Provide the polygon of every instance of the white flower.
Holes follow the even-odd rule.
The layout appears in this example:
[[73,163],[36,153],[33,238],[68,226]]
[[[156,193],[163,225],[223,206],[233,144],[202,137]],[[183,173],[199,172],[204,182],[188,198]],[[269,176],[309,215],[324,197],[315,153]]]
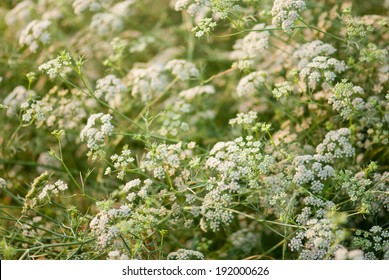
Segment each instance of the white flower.
[[289,95],[294,89],[293,87],[289,82],[285,81],[286,82],[278,83],[275,86],[275,87],[272,92],[275,98],[280,99],[281,97],[285,97]]
[[103,36],[111,35],[112,34],[121,31],[123,28],[123,22],[118,16],[113,14],[114,13],[110,13],[104,12],[106,13],[99,13],[94,15],[90,24],[91,29],[96,31],[98,35]]
[[232,119],[229,120],[229,124],[232,125],[245,125],[254,124],[256,119],[257,119],[257,113],[252,111],[251,111],[247,113],[238,113],[236,118]]
[[179,59],[173,59],[166,64],[165,69],[171,71],[171,73],[179,79],[184,81],[188,80],[192,78],[199,78],[200,74],[199,70],[198,70],[194,64],[185,60]]
[[15,25],[18,22],[24,22],[29,19],[30,19],[31,15],[31,12],[34,6],[34,2],[33,4],[30,0],[24,0],[26,1],[22,1],[19,3],[11,10],[6,14],[4,19],[5,23],[9,26]]
[[147,102],[151,100],[155,97],[156,93],[164,90],[167,85],[167,78],[163,71],[162,66],[156,65],[146,68],[133,68],[126,77],[128,86],[132,88],[131,93],[133,97],[139,97],[143,102]]
[[261,30],[265,28],[265,24],[256,24],[252,29],[243,39],[238,39],[235,43],[233,47],[234,51],[231,52],[230,57],[232,59],[238,61],[238,65],[241,70],[246,68],[254,62],[254,60],[264,56],[268,47],[269,41],[269,31],[255,31],[257,30]]
[[20,105],[25,102],[30,98],[28,97],[33,97],[37,94],[32,90],[28,91],[24,86],[16,86],[8,96],[4,99],[3,104],[7,106],[7,116],[12,117],[10,116],[15,115],[18,113]]
[[28,47],[31,52],[35,53],[41,45],[48,45],[51,40],[51,35],[48,30],[48,29],[51,24],[50,20],[34,20],[28,24],[23,30],[19,38],[19,45],[23,47],[24,46]]
[[313,42],[307,43],[303,45],[298,49],[294,52],[293,57],[299,60],[298,65],[298,69],[300,70],[306,66],[314,57],[321,56],[329,56],[336,52],[336,50],[332,45],[321,42],[323,41],[318,40],[314,40]]
[[73,5],[74,13],[78,15],[86,11],[96,12],[102,9],[102,6],[104,2],[107,2],[107,0],[74,0]]
[[205,86],[198,86],[185,90],[181,91],[179,94],[179,96],[187,100],[191,100],[198,96],[202,95],[203,94],[214,94],[215,92],[215,88],[211,85],[207,85]]
[[272,21],[273,25],[282,27],[285,32],[289,32],[291,31],[295,21],[300,16],[300,12],[306,9],[305,1],[297,0],[275,0],[272,9],[272,13],[273,19]]
[[111,124],[112,116],[108,114],[99,113],[91,115],[88,119],[87,124],[80,133],[80,137],[82,142],[87,142],[87,146],[90,150],[89,155],[94,155],[95,153],[99,154],[103,154],[104,142],[105,137],[111,135],[113,131],[113,125]]
[[100,98],[108,102],[108,104],[114,107],[117,107],[121,102],[121,96],[127,89],[125,85],[123,84],[121,80],[114,75],[111,75],[113,74],[105,76],[105,77],[98,80],[97,79],[95,93],[96,97]]
[[251,73],[240,80],[237,86],[236,90],[237,94],[239,97],[253,95],[258,92],[259,88],[259,86],[265,82],[267,75],[265,72],[261,71],[257,71]]
[[337,159],[354,156],[355,150],[352,146],[349,139],[351,134],[350,129],[346,128],[342,128],[335,131],[331,131],[327,133],[323,142],[316,147],[316,152],[317,154],[325,157],[327,161],[332,161],[335,159]]

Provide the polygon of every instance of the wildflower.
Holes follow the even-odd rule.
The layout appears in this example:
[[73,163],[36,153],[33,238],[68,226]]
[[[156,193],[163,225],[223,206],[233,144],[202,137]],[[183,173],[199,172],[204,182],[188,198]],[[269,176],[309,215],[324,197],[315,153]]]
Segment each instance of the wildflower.
[[318,56],[329,56],[336,52],[336,49],[331,45],[327,43],[323,43],[322,41],[318,40],[314,40],[313,42],[307,43],[303,45],[294,52],[293,57],[299,60],[298,65],[298,69],[300,70],[304,68],[312,59]]
[[187,100],[191,100],[198,96],[202,95],[203,94],[214,94],[215,92],[215,88],[211,85],[207,85],[205,86],[198,86],[185,90],[181,91],[179,94],[179,96]]
[[281,97],[285,97],[289,95],[291,91],[292,93],[294,89],[294,88],[290,83],[286,81],[287,82],[277,83],[275,86],[275,87],[272,92],[275,98],[280,99]]
[[[128,145],[125,145],[122,150],[122,151],[120,155],[115,154],[110,157],[114,167],[118,173],[117,178],[121,180],[123,180],[126,173],[126,170],[129,164],[130,165],[135,160],[131,155],[131,150],[128,149]],[[111,173],[111,169],[112,168],[108,167],[105,173],[109,174]]]
[[32,10],[34,5],[34,3],[29,0],[24,0],[26,1],[22,1],[15,6],[12,10],[8,11],[4,18],[5,22],[8,26],[12,26],[16,24],[18,22],[25,22],[25,21],[30,19]]
[[107,0],[74,0],[73,4],[72,4],[74,11],[75,14],[78,15],[84,12],[88,11],[95,12],[101,10],[103,6],[104,2],[107,2]]
[[309,185],[311,190],[316,193],[320,192],[324,186],[323,182],[335,175],[335,171],[332,166],[327,164],[327,160],[324,156],[318,155],[310,156],[312,155],[304,155],[302,156],[298,156],[294,159],[293,164],[295,168],[295,174],[293,178],[294,183],[301,186],[307,184]]
[[28,47],[29,50],[34,53],[37,52],[38,48],[43,45],[48,45],[51,41],[51,35],[48,30],[48,29],[51,24],[50,20],[34,20],[28,24],[23,30],[20,35],[19,40],[19,45],[23,47],[24,46]]
[[273,19],[272,21],[273,25],[282,27],[285,32],[291,32],[295,22],[299,17],[301,12],[306,9],[305,1],[297,0],[275,0],[272,9],[272,13]]
[[257,72],[253,72],[246,76],[241,79],[238,84],[236,90],[237,94],[239,97],[256,95],[254,94],[259,91],[259,86],[265,83],[267,75],[265,72],[261,71],[255,71]]
[[251,111],[247,113],[238,113],[236,117],[237,118],[231,119],[229,120],[229,124],[233,126],[234,125],[238,125],[245,126],[254,124],[256,119],[257,119],[257,113],[252,111]]
[[48,75],[50,79],[53,79],[59,75],[63,75],[67,73],[72,70],[70,67],[72,63],[72,58],[69,52],[65,51],[61,51],[59,55],[54,59],[47,62],[39,66],[39,70],[46,73]]
[[35,96],[36,95],[35,91],[29,90],[28,90],[23,86],[16,86],[8,95],[5,99],[4,98],[3,104],[7,106],[7,113],[6,111],[7,116],[12,117],[10,116],[15,115],[19,112],[20,105],[28,101],[28,99]]
[[180,249],[175,252],[172,252],[168,254],[167,259],[170,260],[202,260],[204,259],[204,255],[200,252],[192,250]]
[[335,79],[337,74],[344,72],[346,69],[346,65],[344,61],[340,61],[334,58],[329,58],[325,56],[317,56],[303,68],[300,71],[300,77],[303,79],[307,79],[310,86],[314,87],[322,80],[326,81],[326,82],[331,84]]
[[240,69],[245,69],[244,65],[252,65],[254,62],[254,60],[264,56],[268,47],[269,41],[269,31],[256,31],[264,29],[265,25],[263,24],[258,24],[253,27],[251,32],[242,39],[238,39],[233,46],[234,51],[232,51],[230,55],[231,59],[238,61],[238,65]]
[[88,156],[92,156],[94,159],[96,155],[104,155],[103,147],[105,146],[104,141],[105,137],[111,135],[114,127],[111,123],[112,116],[108,114],[98,113],[92,115],[88,118],[87,125],[81,130],[80,137],[82,142],[87,142],[87,146],[89,149]]
[[96,85],[95,96],[104,100],[108,102],[111,106],[115,107],[119,105],[121,101],[121,94],[123,94],[127,89],[120,79],[119,79],[114,75],[110,74],[112,75],[105,76],[105,77],[98,80],[97,79]]
[[323,142],[316,147],[316,152],[317,154],[326,158],[326,161],[333,161],[333,160],[347,157],[351,157],[355,155],[355,150],[352,146],[349,139],[351,133],[350,129],[346,128],[342,128],[335,131],[331,131],[327,133]]
[[363,100],[358,96],[363,95],[364,91],[360,86],[355,86],[351,83],[347,83],[347,80],[342,80],[342,82],[336,84],[333,90],[333,93],[328,100],[328,104],[332,104],[333,109],[339,112],[344,119],[348,119],[352,117],[356,112],[364,110],[365,104]]
[[178,59],[173,59],[166,64],[165,69],[171,71],[171,73],[179,79],[184,81],[188,80],[192,78],[196,78],[196,79],[200,77],[200,73],[199,71],[193,63],[184,60]]
[[117,16],[111,13],[110,13],[104,12],[106,13],[99,13],[94,15],[90,24],[90,28],[95,31],[96,31],[98,35],[102,36],[106,36],[120,31],[123,29],[123,21]]
[[195,26],[192,30],[192,32],[195,32],[195,36],[201,38],[199,37],[203,37],[205,35],[209,35],[217,25],[216,22],[213,21],[212,18],[204,18],[199,22],[197,26]]
[[131,89],[131,93],[133,97],[139,98],[143,102],[148,102],[154,98],[157,92],[163,91],[167,84],[167,78],[162,67],[158,65],[154,65],[147,68],[133,68],[129,73],[126,78],[127,84]]

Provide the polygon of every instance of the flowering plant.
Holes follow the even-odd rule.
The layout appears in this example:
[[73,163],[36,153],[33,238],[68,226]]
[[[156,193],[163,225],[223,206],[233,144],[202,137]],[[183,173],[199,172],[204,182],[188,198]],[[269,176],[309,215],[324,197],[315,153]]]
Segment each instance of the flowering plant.
[[358,1],[248,0],[145,0],[25,0],[0,2],[0,232],[0,258],[5,259],[389,259],[389,108],[388,1]]

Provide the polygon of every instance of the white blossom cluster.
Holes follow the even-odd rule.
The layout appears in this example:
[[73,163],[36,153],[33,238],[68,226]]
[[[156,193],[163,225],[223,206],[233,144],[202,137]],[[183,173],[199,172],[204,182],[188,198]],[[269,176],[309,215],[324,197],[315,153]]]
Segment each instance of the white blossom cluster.
[[115,250],[108,252],[108,255],[107,260],[128,260],[130,259],[128,255],[127,254],[122,252],[119,250]]
[[351,83],[348,83],[347,80],[344,80],[340,83],[336,84],[331,95],[328,100],[328,103],[332,105],[333,109],[339,112],[341,116],[345,119],[349,119],[353,114],[355,112],[361,111],[365,109],[365,102],[359,96],[364,94],[364,90],[359,86],[355,86]]
[[122,95],[127,89],[126,87],[121,80],[114,75],[110,74],[96,81],[95,97],[105,100],[111,106],[116,107],[120,105],[122,99]]
[[258,244],[258,242],[260,239],[259,233],[256,233],[246,227],[235,232],[230,235],[229,240],[232,244],[236,250],[244,252],[245,254],[249,254]]
[[236,118],[231,119],[229,120],[229,124],[233,126],[236,125],[247,127],[247,126],[255,124],[257,117],[257,112],[251,111],[247,113],[238,113],[236,117]]
[[147,68],[133,68],[127,76],[127,84],[131,89],[131,93],[133,97],[140,98],[143,102],[147,102],[151,100],[155,97],[156,93],[163,91],[167,84],[167,78],[165,74],[162,66],[154,65]]
[[28,47],[29,50],[34,53],[37,52],[38,48],[43,45],[48,45],[51,41],[51,35],[48,29],[52,23],[48,20],[34,20],[28,24],[22,31],[19,38],[19,45],[22,47]]
[[177,2],[175,4],[175,10],[178,11],[187,10],[188,14],[192,16],[194,16],[202,10],[210,5],[210,1],[208,0],[177,0]]
[[314,41],[304,44],[300,47],[293,53],[293,57],[297,59],[298,59],[298,69],[300,70],[306,66],[312,59],[318,56],[329,56],[336,52],[336,49],[331,45],[327,43],[323,43],[322,41],[318,40],[314,40]]
[[35,92],[31,90],[27,90],[24,86],[17,86],[7,95],[3,101],[3,104],[7,106],[8,107],[6,113],[8,117],[15,115],[19,112],[20,106],[22,104],[27,101],[30,97],[34,97],[36,94]]
[[329,58],[326,56],[318,56],[313,58],[311,62],[308,63],[305,67],[300,70],[300,76],[302,79],[306,79],[311,87],[316,87],[317,84],[322,80],[330,84],[335,81],[337,75],[345,71],[346,69],[346,65],[344,61],[340,61],[334,58]]
[[49,61],[41,65],[40,65],[38,69],[48,75],[50,79],[53,79],[59,75],[63,75],[71,71],[72,58],[69,52],[65,51],[62,51],[56,58]]
[[39,127],[46,119],[49,114],[52,110],[53,109],[51,105],[51,104],[41,100],[30,100],[32,101],[22,103],[20,107],[22,112],[22,121],[25,123],[29,123],[36,122],[37,126]]
[[256,24],[252,29],[243,39],[238,39],[233,46],[233,50],[230,55],[230,58],[236,61],[240,69],[247,69],[251,68],[255,60],[259,58],[264,56],[268,47],[269,43],[269,31],[260,31],[265,28],[265,24]]
[[205,94],[215,94],[215,90],[214,86],[210,85],[207,85],[203,86],[198,86],[185,90],[181,91],[179,94],[180,97],[186,100],[191,100],[198,96]]
[[102,13],[98,13],[93,16],[90,24],[89,27],[93,30],[100,36],[108,36],[112,34],[116,33],[122,30],[123,28],[123,22],[121,18],[116,15],[112,13],[106,12]]
[[325,157],[326,161],[332,161],[336,159],[344,158],[349,157],[353,157],[355,153],[355,149],[353,147],[350,142],[350,137],[351,133],[350,129],[346,128],[342,128],[337,130],[328,132],[325,137],[322,143],[319,144],[316,148],[316,153],[321,156]]
[[233,200],[231,194],[224,190],[225,187],[223,183],[217,183],[217,185],[210,185],[209,188],[212,187],[213,189],[206,194],[203,201],[201,208],[201,213],[202,217],[200,221],[200,226],[203,231],[206,232],[210,229],[214,232],[219,231],[221,226],[228,225],[232,222],[234,217],[233,213],[229,209],[230,205]]
[[293,93],[294,87],[287,81],[284,82],[275,84],[275,87],[272,92],[274,97],[278,99],[288,96],[292,91]]
[[160,130],[159,128],[159,133],[164,136],[170,135],[175,136],[180,132],[184,132],[189,130],[189,124],[181,119],[184,114],[189,114],[192,110],[192,105],[182,100],[177,100],[170,104],[166,108],[167,110],[160,114],[163,120]]
[[370,201],[372,200],[372,196],[370,192],[367,191],[372,184],[372,181],[366,177],[365,172],[358,172],[357,174],[353,175],[351,171],[347,170],[339,175],[341,183],[341,188],[346,192],[349,197],[350,201],[359,203],[365,207],[363,208],[369,208]]
[[111,124],[112,116],[108,114],[98,113],[91,115],[88,119],[87,124],[82,130],[80,134],[80,138],[82,142],[87,142],[87,146],[89,149],[88,156],[95,156],[95,154],[103,155],[104,153],[103,149],[105,145],[104,141],[106,136],[110,136],[113,131],[113,125]]
[[167,259],[170,260],[202,260],[204,259],[204,255],[200,252],[192,250],[182,249],[180,249],[175,252],[172,252],[168,254]]
[[76,129],[81,126],[82,122],[89,116],[85,108],[85,105],[93,106],[92,100],[89,98],[85,98],[84,94],[76,90],[70,91],[58,88],[59,87],[55,86],[42,99],[42,102],[53,105],[52,111],[50,112],[45,120],[45,124],[49,127],[54,128],[72,129]]
[[308,184],[310,188],[313,192],[318,193],[322,190],[324,186],[323,182],[331,178],[335,175],[335,171],[332,166],[327,164],[327,157],[320,155],[305,155],[301,156],[298,156],[294,159],[293,164],[295,168],[295,174],[293,178],[293,182],[298,185],[301,186]]
[[237,191],[240,187],[239,181],[243,180],[248,182],[249,186],[256,186],[258,182],[257,178],[259,174],[265,174],[274,160],[271,156],[262,154],[261,149],[262,145],[260,141],[255,141],[252,136],[248,136],[244,140],[241,136],[233,141],[216,143],[210,152],[204,168],[217,171],[218,180],[226,184],[224,189],[228,189],[232,191]]
[[[112,155],[110,158],[115,169],[118,172],[117,177],[118,179],[123,180],[125,175],[127,171],[128,166],[133,162],[136,160],[131,156],[131,151],[132,150],[128,149],[128,145],[125,145],[122,150],[120,155],[116,154]],[[109,175],[112,171],[111,167],[108,167],[105,172],[105,175]]]
[[26,0],[19,2],[13,9],[7,12],[4,19],[5,23],[9,26],[13,26],[14,25],[18,22],[24,22],[29,19],[30,19],[32,10],[34,5],[31,0]]
[[88,11],[95,12],[100,10],[103,8],[103,4],[108,1],[106,0],[74,0],[73,4],[72,4],[74,11],[74,13],[78,15],[84,12]]
[[113,239],[117,237],[119,233],[119,229],[116,224],[117,220],[121,219],[125,219],[129,218],[132,213],[132,210],[130,206],[126,204],[122,204],[119,209],[109,207],[105,207],[105,209],[101,209],[99,213],[93,218],[89,225],[91,230],[91,233],[96,236],[96,241],[98,246],[104,249],[105,248],[112,243]]
[[334,259],[337,260],[364,260],[364,253],[363,251],[358,249],[350,250],[342,246],[339,246],[334,253]]
[[385,229],[380,226],[372,226],[368,232],[362,232],[361,230],[357,230],[352,242],[353,247],[361,249],[364,251],[364,258],[367,260],[376,260],[380,259],[389,260],[389,230]]
[[192,79],[192,78],[197,79],[201,76],[199,71],[194,64],[185,60],[179,59],[172,59],[174,60],[170,60],[165,66],[165,69],[169,71],[180,80],[184,81]]
[[246,96],[250,96],[254,95],[259,91],[259,87],[263,84],[265,83],[267,75],[265,72],[261,71],[255,71],[257,72],[253,72],[246,76],[241,79],[238,84],[236,90],[238,96],[241,97]]
[[326,201],[313,196],[309,196],[304,199],[305,206],[296,218],[297,223],[304,228],[296,233],[294,238],[289,242],[289,246],[292,251],[299,251],[299,259],[309,260],[313,260],[329,258],[335,253],[337,244],[343,238],[343,234],[332,217],[332,213],[336,210],[336,205],[331,201]]
[[23,209],[23,212],[38,206],[40,203],[44,203],[46,199],[52,196],[58,196],[59,193],[68,189],[68,185],[61,180],[57,180],[54,184],[49,182],[50,177],[49,173],[46,171],[40,175],[34,179],[35,180],[31,183],[31,187],[25,198]]
[[186,162],[190,160],[192,156],[192,150],[194,147],[194,143],[185,144],[181,142],[177,143],[168,145],[162,144],[155,146],[147,153],[145,159],[141,163],[141,167],[148,171],[153,172],[154,177],[161,180],[166,178],[166,176],[171,177],[182,177],[186,180],[190,174],[187,169],[181,170],[184,162]]
[[291,32],[295,22],[299,17],[301,12],[306,9],[305,1],[299,0],[275,0],[272,9],[272,13],[273,19],[272,21],[273,25],[280,27],[286,32]]
[[49,197],[53,194],[54,195],[58,195],[60,191],[64,191],[68,189],[68,185],[61,180],[59,180],[54,183],[55,184],[48,184],[43,188],[41,192],[38,196],[38,200],[43,200]]
[[147,201],[154,189],[152,181],[148,178],[143,182],[139,179],[135,179],[120,187],[118,195],[124,195],[129,203],[122,203],[119,207],[113,207],[113,201],[111,200],[98,203],[98,207],[100,211],[93,219],[90,224],[91,232],[96,236],[98,246],[104,249],[111,245],[111,249],[121,249],[114,240],[120,236],[130,238],[134,236],[149,236],[153,233],[158,223],[162,219],[167,215],[167,209],[161,205],[155,206]]

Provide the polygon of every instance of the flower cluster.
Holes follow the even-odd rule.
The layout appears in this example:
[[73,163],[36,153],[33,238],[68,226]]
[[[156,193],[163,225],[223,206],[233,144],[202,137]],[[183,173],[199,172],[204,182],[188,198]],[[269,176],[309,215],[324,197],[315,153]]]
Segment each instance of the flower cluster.
[[238,39],[233,46],[234,51],[231,51],[230,58],[236,61],[240,69],[250,69],[254,63],[255,60],[265,55],[269,44],[269,31],[261,31],[265,28],[265,24],[258,24],[253,27],[251,32],[242,39]]
[[332,166],[328,165],[326,157],[319,155],[305,155],[301,156],[297,156],[293,162],[296,171],[293,180],[294,183],[301,186],[308,184],[311,190],[316,193],[322,191],[325,181],[331,178],[335,175],[335,171]]
[[7,106],[7,116],[10,117],[17,114],[19,111],[21,103],[22,104],[27,101],[30,97],[34,97],[36,94],[35,92],[31,90],[27,90],[24,86],[17,86],[11,91],[3,101],[3,104]]
[[353,245],[355,248],[359,248],[363,250],[365,254],[364,255],[365,259],[373,260],[382,259],[389,260],[389,230],[383,228],[379,226],[373,226],[368,232],[364,232],[360,230],[357,231],[353,240]]
[[59,55],[54,59],[47,62],[39,66],[39,70],[47,74],[51,80],[52,79],[53,79],[59,75],[63,75],[71,71],[70,67],[72,63],[72,58],[69,52],[65,51],[61,51]]
[[342,80],[342,82],[335,85],[334,89],[332,94],[328,100],[328,103],[331,104],[334,110],[338,111],[343,118],[348,119],[352,117],[356,113],[360,111],[364,110],[365,106],[364,100],[358,96],[363,95],[364,91],[360,86],[355,86],[351,83],[347,82],[347,80]]
[[74,11],[74,13],[78,15],[84,12],[88,11],[95,12],[101,10],[103,6],[104,2],[107,2],[107,0],[74,0],[73,4],[72,4]]
[[51,41],[51,35],[48,29],[52,23],[48,20],[34,20],[28,24],[23,30],[20,35],[19,40],[19,45],[23,47],[26,46],[30,51],[34,53],[38,51],[39,47],[43,45],[48,45]]
[[215,89],[214,86],[210,85],[205,85],[207,86],[198,86],[188,89],[181,91],[179,94],[180,97],[186,100],[193,100],[194,98],[204,94],[213,94],[215,93]]
[[103,156],[105,153],[103,149],[105,145],[104,143],[105,137],[111,135],[113,131],[113,125],[111,124],[112,116],[108,114],[99,113],[93,114],[88,118],[87,124],[82,130],[80,134],[80,138],[82,142],[87,142],[87,146],[89,149],[88,156],[92,156],[92,158],[96,158],[97,155]]
[[280,99],[280,98],[288,96],[292,91],[293,93],[294,88],[289,82],[285,81],[285,82],[275,84],[275,87],[272,92],[275,98]]
[[97,80],[96,85],[95,96],[104,100],[108,102],[111,106],[116,107],[120,105],[121,101],[121,96],[127,89],[125,85],[123,84],[121,80],[114,75],[110,74],[112,75],[108,75],[101,79]]
[[194,64],[185,60],[179,59],[173,59],[166,64],[165,69],[169,71],[180,80],[184,81],[189,80],[193,78],[197,79],[201,76],[199,71]]
[[[126,175],[127,169],[128,166],[136,160],[131,156],[131,150],[128,149],[128,145],[125,145],[122,150],[120,155],[115,154],[110,157],[110,158],[112,162],[113,166],[118,173],[117,176],[118,179],[123,180],[125,175]],[[110,174],[112,171],[111,167],[108,167],[105,172],[106,175]]]
[[299,0],[275,0],[272,9],[272,13],[273,19],[272,21],[273,25],[282,27],[285,32],[291,32],[295,22],[299,17],[301,12],[306,9],[305,1]]
[[131,92],[132,96],[139,98],[144,102],[147,102],[151,100],[155,97],[156,93],[162,91],[167,85],[167,78],[165,74],[162,66],[155,65],[147,68],[133,68],[129,73],[126,78],[127,82],[126,84],[131,88]]
[[202,260],[204,259],[204,255],[200,252],[192,250],[182,249],[180,249],[175,252],[172,252],[168,254],[167,259],[170,260]]
[[319,82],[323,80],[331,85],[335,80],[338,75],[346,70],[346,65],[344,61],[340,61],[334,58],[329,58],[325,56],[318,56],[313,58],[311,62],[308,63],[305,67],[300,70],[300,76],[302,79],[306,79],[311,87],[315,87]]
[[118,32],[122,30],[123,28],[123,21],[118,17],[112,13],[104,12],[106,13],[98,13],[93,16],[90,24],[90,28],[94,31],[100,36],[107,36]]
[[251,96],[258,92],[261,85],[265,83],[267,75],[265,72],[261,71],[257,71],[251,73],[240,80],[236,88],[237,95],[240,97],[247,96]]
[[195,146],[194,143],[185,144],[180,142],[176,144],[166,145],[167,144],[153,145],[151,148],[150,152],[147,153],[145,159],[141,163],[141,167],[151,172],[152,171],[155,178],[160,180],[164,179],[168,176],[168,179],[176,177],[174,181],[178,187],[183,186],[183,180],[187,180],[190,174],[189,170],[181,168],[184,162],[189,162],[192,156],[192,151]]
[[22,121],[25,123],[29,123],[36,122],[37,126],[39,127],[46,119],[48,115],[52,110],[52,106],[48,103],[45,102],[41,100],[30,100],[32,101],[22,103],[20,107],[22,112]]
[[229,120],[229,124],[233,126],[236,125],[242,126],[245,127],[253,126],[257,118],[257,113],[253,111],[251,111],[247,113],[238,113],[236,117],[237,118],[231,119]]
[[338,159],[354,156],[355,150],[351,144],[349,139],[351,134],[350,129],[346,128],[342,128],[337,130],[328,132],[325,137],[322,143],[319,144],[316,148],[316,153],[321,156],[322,156],[328,161],[332,161]]

